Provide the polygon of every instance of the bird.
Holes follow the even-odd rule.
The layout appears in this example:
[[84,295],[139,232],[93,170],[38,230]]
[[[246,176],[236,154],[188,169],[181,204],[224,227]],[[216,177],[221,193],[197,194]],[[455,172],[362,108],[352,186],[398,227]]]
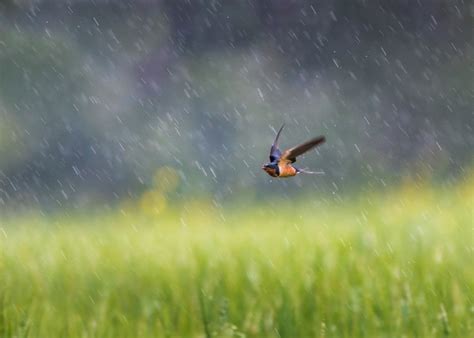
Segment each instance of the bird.
[[282,178],[295,176],[300,173],[311,174],[324,174],[324,172],[315,172],[300,168],[293,165],[297,157],[303,154],[326,141],[325,136],[319,136],[311,139],[301,144],[286,150],[282,152],[279,148],[278,143],[280,135],[285,125],[284,123],[279,130],[273,143],[270,150],[270,162],[263,165],[262,168],[267,174],[273,177]]

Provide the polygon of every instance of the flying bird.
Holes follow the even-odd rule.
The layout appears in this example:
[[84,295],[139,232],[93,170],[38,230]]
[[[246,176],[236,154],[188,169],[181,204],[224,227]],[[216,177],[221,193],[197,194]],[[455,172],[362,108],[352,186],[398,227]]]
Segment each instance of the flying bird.
[[284,123],[279,130],[273,143],[270,152],[270,162],[262,166],[263,170],[273,177],[289,177],[294,176],[300,173],[315,174],[324,174],[324,172],[316,172],[308,171],[305,169],[298,168],[293,165],[297,157],[303,154],[326,141],[324,136],[320,136],[313,138],[306,142],[281,152],[278,146],[278,142],[281,132],[284,127]]

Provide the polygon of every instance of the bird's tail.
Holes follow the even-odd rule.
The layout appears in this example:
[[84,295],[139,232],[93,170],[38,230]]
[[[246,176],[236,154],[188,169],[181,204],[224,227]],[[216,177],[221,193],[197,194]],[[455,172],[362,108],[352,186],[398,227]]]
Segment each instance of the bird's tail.
[[297,171],[299,173],[310,174],[323,175],[326,173],[323,171],[310,171],[306,168],[302,169],[303,168],[298,168]]

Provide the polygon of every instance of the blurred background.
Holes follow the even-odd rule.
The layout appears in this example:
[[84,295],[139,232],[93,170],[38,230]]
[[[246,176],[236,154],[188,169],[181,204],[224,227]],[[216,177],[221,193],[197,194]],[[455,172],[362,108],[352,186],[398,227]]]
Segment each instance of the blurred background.
[[[331,1],[277,0],[202,1],[178,0],[1,0],[0,5],[0,213],[39,209],[49,212],[62,208],[107,208],[138,201],[141,205],[157,207],[192,197],[205,198],[215,204],[238,201],[254,202],[276,196],[289,198],[300,192],[338,199],[359,191],[374,190],[408,180],[427,180],[443,185],[451,185],[473,167],[474,48],[473,31],[474,4],[466,0]],[[282,123],[288,124],[281,137],[281,147],[291,146],[321,133],[327,136],[327,143],[299,160],[299,166],[327,172],[325,176],[303,176],[290,180],[273,180],[259,168],[267,159],[270,144]]]

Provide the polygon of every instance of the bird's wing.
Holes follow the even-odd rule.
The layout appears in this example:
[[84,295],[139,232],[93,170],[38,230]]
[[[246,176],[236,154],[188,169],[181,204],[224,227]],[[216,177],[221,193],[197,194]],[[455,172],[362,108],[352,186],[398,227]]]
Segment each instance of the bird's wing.
[[281,157],[281,152],[279,148],[278,147],[278,141],[280,134],[283,129],[285,125],[283,124],[279,130],[273,143],[271,147],[270,154],[270,162],[273,162],[277,160]]
[[314,138],[302,144],[289,149],[284,151],[281,156],[281,160],[284,161],[288,161],[292,163],[296,161],[296,157],[299,156],[315,147],[325,142],[325,138],[324,136],[320,136],[315,138]]

